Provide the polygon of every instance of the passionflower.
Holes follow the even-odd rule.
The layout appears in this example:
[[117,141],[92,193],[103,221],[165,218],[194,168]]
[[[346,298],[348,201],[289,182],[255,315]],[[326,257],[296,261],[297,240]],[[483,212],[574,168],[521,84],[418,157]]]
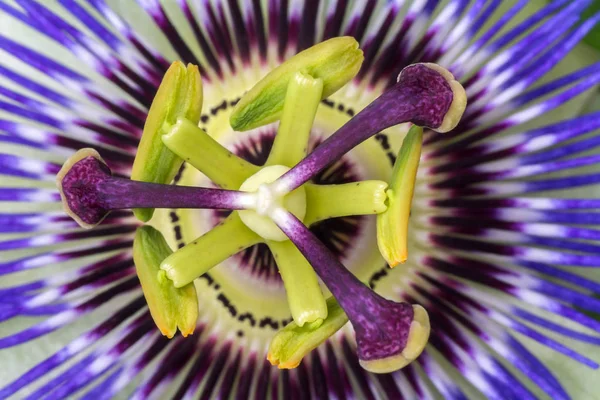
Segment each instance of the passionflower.
[[[0,169],[1,351],[0,398],[144,397],[266,397],[463,398],[477,393],[490,398],[590,398],[595,393],[600,323],[596,319],[600,286],[592,268],[599,265],[595,209],[600,207],[595,191],[599,116],[587,103],[600,78],[596,52],[576,46],[598,20],[582,18],[587,1],[517,2],[482,1],[346,2],[146,1],[110,6],[102,0],[83,2],[60,0],[57,4],[33,1],[1,2]],[[457,127],[446,133],[417,113],[419,95],[435,86],[431,80],[446,75],[427,63],[443,66],[465,87],[468,105]],[[402,70],[419,82],[419,91],[402,84]],[[332,57],[331,41],[347,40]],[[392,120],[402,108],[409,117]]]

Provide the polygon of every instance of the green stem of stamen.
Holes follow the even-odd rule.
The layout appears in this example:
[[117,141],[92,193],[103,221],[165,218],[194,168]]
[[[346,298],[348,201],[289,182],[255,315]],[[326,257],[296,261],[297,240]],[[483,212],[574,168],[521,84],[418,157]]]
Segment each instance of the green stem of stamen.
[[336,185],[324,185],[304,184],[307,200],[307,213],[304,219],[304,223],[308,226],[314,223],[325,219],[355,215],[361,215],[378,214],[386,211],[386,191],[388,184],[382,181],[372,180]]
[[286,94],[278,132],[266,165],[283,165],[291,167],[300,161],[306,155],[309,137],[313,123],[323,92],[323,81],[297,71],[289,82]]
[[225,189],[238,189],[244,181],[258,171],[258,167],[236,156],[220,144],[203,130],[188,120],[180,117],[175,124],[170,127],[162,137],[162,141],[168,149],[203,173],[216,184]]
[[317,276],[312,267],[291,241],[278,242],[270,241],[266,241],[273,254],[278,266],[286,291],[289,306],[294,322],[301,327],[308,323],[313,323],[314,327],[320,325],[327,316],[327,307],[325,299],[320,288]]
[[242,250],[251,246],[263,242],[262,238],[248,228],[241,220],[237,212],[233,212],[226,220],[195,240],[191,242],[168,257],[161,263],[160,268],[166,272],[167,278],[173,281],[174,286],[178,288],[184,286],[205,273],[218,264]]
[[289,369],[297,367],[302,360],[304,356],[317,347],[343,327],[348,322],[348,318],[333,296],[326,301],[328,311],[328,315],[321,325],[315,326],[312,324],[307,324],[302,327],[298,326],[294,321],[283,328],[275,335],[270,344],[267,358],[272,365],[277,365],[279,369]]

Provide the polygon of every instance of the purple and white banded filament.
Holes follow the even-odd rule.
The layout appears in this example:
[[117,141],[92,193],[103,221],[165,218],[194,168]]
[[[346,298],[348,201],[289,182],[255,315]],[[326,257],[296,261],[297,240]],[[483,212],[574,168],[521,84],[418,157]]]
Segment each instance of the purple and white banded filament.
[[[553,0],[510,29],[492,35],[524,2],[516,1],[502,22],[491,12],[503,2],[478,0],[349,2],[344,0],[307,2],[275,0],[245,2],[213,0],[174,1],[171,10],[157,0],[130,5],[163,33],[172,55],[163,55],[161,45],[137,30],[137,24],[102,0],[61,0],[53,4],[45,2],[0,2],[0,12],[30,27],[28,37],[0,36],[0,57],[10,53],[11,64],[0,61],[0,76],[12,84],[0,90],[0,131],[0,217],[3,234],[25,234],[24,238],[0,238],[0,274],[11,274],[42,267],[52,276],[1,288],[0,299],[13,299],[5,316],[20,310],[25,315],[39,315],[55,322],[58,315],[70,326],[70,312],[79,296],[92,296],[110,287],[110,278],[132,273],[122,262],[128,259],[131,238],[127,233],[89,238],[91,244],[78,243],[80,234],[50,206],[59,200],[52,181],[58,164],[80,146],[97,147],[115,172],[127,177],[144,121],[149,97],[173,56],[187,62],[200,62],[204,74],[206,110],[238,97],[267,69],[301,49],[325,38],[347,34],[355,36],[365,50],[365,65],[356,80],[334,100],[360,112],[362,94],[368,99],[393,82],[401,68],[414,61],[439,62],[462,79],[470,98],[466,124],[445,136],[427,134],[424,163],[415,200],[414,217],[419,226],[418,245],[438,250],[417,265],[430,280],[410,280],[440,325],[454,330],[435,339],[414,366],[398,373],[379,377],[359,370],[350,339],[336,337],[319,349],[318,357],[306,356],[305,366],[289,373],[268,374],[260,351],[250,354],[248,343],[234,338],[221,374],[208,368],[200,384],[216,395],[274,395],[281,389],[315,397],[399,397],[466,399],[442,357],[475,383],[485,396],[528,397],[529,393],[502,368],[504,361],[523,373],[552,398],[566,398],[560,373],[544,365],[520,343],[519,331],[547,346],[556,346],[544,338],[550,333],[591,345],[599,338],[585,329],[597,326],[574,305],[591,311],[597,309],[598,282],[555,263],[574,260],[596,268],[600,201],[588,196],[589,190],[556,199],[554,190],[586,189],[600,182],[599,174],[578,169],[597,160],[585,151],[597,151],[597,114],[578,116],[544,127],[543,117],[575,98],[585,98],[587,89],[598,84],[598,65],[592,65],[538,87],[538,82],[594,23],[579,21],[590,0]],[[143,383],[137,395],[169,393],[170,384],[183,377],[188,360],[181,352],[197,352],[222,333],[206,324],[201,339],[184,347],[168,346],[159,337],[142,335],[128,347],[141,353],[124,357],[118,351],[103,359],[117,343],[109,333],[122,329],[129,317],[121,315],[98,322],[107,324],[47,362],[42,361],[35,372],[6,386],[0,394],[3,398],[43,378],[87,346],[103,345],[94,355],[114,368],[101,377],[99,364],[52,393],[65,395],[92,380],[99,385],[87,393],[87,398],[109,398],[141,374]],[[63,61],[30,45],[35,33],[68,56],[81,58],[81,69],[63,65]],[[548,321],[539,310],[574,321],[572,325]],[[124,213],[104,222],[126,226],[133,221]],[[486,333],[459,317],[466,312],[481,326],[493,326]],[[503,306],[501,294],[533,306]],[[451,290],[460,290],[459,313],[446,308],[456,296]],[[477,268],[459,256],[477,249]],[[169,359],[173,374],[150,364]],[[211,360],[217,360],[225,342],[217,340]],[[218,382],[236,382],[239,377],[245,383],[237,390]],[[24,246],[33,249],[31,256],[11,253]],[[483,349],[473,343],[473,334],[491,347]],[[84,261],[87,256],[101,256],[108,263]],[[81,261],[74,269],[63,269],[63,262]],[[524,122],[532,122],[540,128],[519,128]],[[481,244],[504,240],[500,247]],[[186,393],[188,386],[170,391]],[[559,170],[563,177],[546,175]],[[31,70],[45,76],[38,80]],[[128,292],[139,295],[138,286]],[[456,267],[447,269],[440,260]],[[531,322],[526,331],[521,322]]]

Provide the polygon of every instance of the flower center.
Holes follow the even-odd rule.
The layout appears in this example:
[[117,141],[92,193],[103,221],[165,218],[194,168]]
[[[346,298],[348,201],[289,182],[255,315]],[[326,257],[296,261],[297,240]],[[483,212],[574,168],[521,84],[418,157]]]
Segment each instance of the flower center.
[[[421,152],[423,125],[444,131],[454,128],[464,109],[464,90],[446,70],[421,64],[407,67],[401,73],[396,84],[336,131],[310,153],[306,153],[312,128],[321,100],[342,87],[357,71],[363,56],[352,38],[341,38],[323,43],[297,55],[271,72],[240,99],[229,118],[229,124],[235,131],[246,131],[280,120],[278,132],[264,167],[247,162],[234,154],[198,126],[201,117],[202,89],[197,67],[174,63],[164,77],[147,119],[130,180],[113,176],[98,153],[89,149],[79,150],[60,170],[57,181],[66,210],[90,227],[99,223],[111,211],[130,207],[141,222],[151,221],[156,208],[224,209],[232,212],[223,222],[173,253],[161,232],[149,225],[137,229],[133,246],[133,256],[138,276],[153,319],[160,331],[170,339],[178,329],[185,337],[194,331],[199,315],[195,281],[215,267],[235,254],[257,244],[266,244],[274,256],[285,287],[287,301],[293,320],[280,331],[270,344],[268,361],[283,368],[295,368],[305,354],[350,321],[354,328],[361,365],[372,372],[390,372],[405,366],[421,353],[429,336],[429,318],[419,306],[387,300],[376,293],[345,266],[308,228],[311,224],[338,217],[377,214],[377,242],[380,253],[391,267],[407,260],[407,231],[414,186]],[[345,154],[385,129],[406,122],[415,123],[404,140],[389,183],[378,180],[362,181],[339,185],[315,185],[309,181]],[[219,188],[168,185],[178,176],[185,161],[208,177]],[[337,50],[356,60],[350,74],[342,64],[332,69],[330,64],[338,62]],[[323,57],[332,59],[327,62],[312,64]],[[293,341],[303,342],[301,352]],[[91,216],[87,209],[99,210]],[[329,292],[322,290],[319,279]]]
[[[291,319],[284,286],[273,254],[267,244],[261,243],[244,249],[195,281],[201,307],[211,307],[216,319],[222,324],[227,321],[227,329],[245,337],[261,340],[266,344],[271,340],[273,332],[285,326]],[[322,220],[311,225],[310,229],[345,266],[364,281],[371,281],[389,270],[377,250],[375,216],[348,216]],[[388,180],[391,173],[392,160],[390,156],[396,152],[406,131],[406,126],[398,126],[390,129],[349,152],[336,162],[315,176],[310,183],[317,185],[340,185],[367,179]],[[215,111],[206,115],[199,125],[238,157],[261,167],[261,172],[271,151],[278,125],[273,124],[242,133],[233,131],[227,122],[233,105],[230,101],[215,101],[216,106],[206,108]],[[165,235],[173,247],[182,247],[222,223],[231,213],[225,210],[170,209],[157,211],[153,222]],[[351,107],[339,101],[329,101],[321,104],[311,132],[308,151],[311,151],[351,118],[346,112]],[[214,186],[209,179],[190,165],[186,165],[176,179],[177,185],[200,187]],[[339,198],[330,201],[339,203]]]
[[250,177],[241,185],[240,190],[247,192],[256,192],[257,198],[256,209],[252,210],[241,210],[239,214],[242,221],[245,225],[264,239],[281,242],[287,240],[287,236],[275,225],[270,216],[277,207],[282,206],[296,216],[298,219],[303,220],[306,214],[306,193],[303,186],[286,195],[282,195],[276,192],[270,184],[291,168],[281,165],[266,166]]
[[[369,269],[373,267],[368,260],[354,260],[358,254],[354,249],[361,248],[373,249],[373,257],[377,257],[377,251],[373,246],[371,234],[374,228],[374,218],[359,216],[349,216],[329,219],[310,224],[310,229],[336,256],[355,272]],[[313,178],[310,182],[316,185],[337,185],[357,182],[363,179],[387,179],[392,166],[385,156],[383,146],[374,146],[365,152],[354,151],[346,155]],[[226,279],[253,279],[260,285],[267,285],[279,291],[273,297],[284,299],[282,282],[274,257],[268,246],[261,243],[241,251],[226,262],[229,275]],[[222,133],[217,125],[205,127],[212,132],[220,132],[219,138],[236,155],[247,161],[259,166],[264,166],[272,148],[277,128],[272,125],[268,127],[243,134],[226,131]],[[169,235],[182,233],[180,244],[186,244],[195,237],[187,233],[195,228],[211,229],[225,220],[231,213],[226,210],[203,211],[195,210],[187,210],[196,212],[194,220],[188,220],[187,213],[179,218],[176,212],[172,211],[174,217],[168,219],[173,225],[163,230],[173,232]],[[338,119],[341,126],[348,118],[335,107],[329,108],[325,103],[315,124],[309,144],[309,152],[320,144],[336,127],[330,128],[326,123]],[[211,184],[206,180],[201,178],[191,166],[182,174],[180,184],[195,186],[205,186]],[[375,263],[378,268],[384,265],[378,258]],[[193,231],[195,235],[201,234],[201,231]]]

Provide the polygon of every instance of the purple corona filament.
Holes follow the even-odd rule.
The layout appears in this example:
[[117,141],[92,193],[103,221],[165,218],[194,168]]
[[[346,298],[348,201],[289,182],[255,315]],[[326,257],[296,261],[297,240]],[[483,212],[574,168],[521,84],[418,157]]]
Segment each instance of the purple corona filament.
[[58,175],[58,182],[65,209],[82,227],[92,227],[100,223],[112,210],[137,208],[193,208],[238,210],[246,208],[252,200],[252,195],[247,193],[218,189],[156,184],[137,181],[112,176],[111,171],[96,152],[90,149],[83,149],[76,153],[65,165]]
[[[591,104],[600,81],[597,38],[589,34],[600,19],[590,7],[594,0],[557,0],[542,2],[487,0],[250,1],[210,0],[138,1],[124,9],[107,0],[0,1],[0,20],[27,27],[27,36],[10,29],[0,35],[0,50],[11,55],[0,59],[0,237],[0,273],[5,279],[0,291],[0,347],[8,358],[20,358],[11,348],[29,346],[35,354],[34,363],[12,362],[3,371],[0,398],[63,398],[108,399],[130,393],[130,397],[309,398],[466,398],[476,393],[490,399],[587,398],[594,391],[593,368],[599,368],[591,347],[600,345],[600,285],[592,270],[600,265],[600,202],[596,188],[600,175],[593,167],[598,161],[600,115]],[[189,188],[170,187],[171,177],[156,182],[131,173],[134,158],[148,153],[138,147],[151,100],[172,60],[198,64],[205,83],[202,118],[176,137],[184,150],[204,150],[195,158],[182,157],[165,137],[182,114],[175,106],[166,121],[155,124],[153,144],[188,162],[180,184],[193,185],[199,171],[221,189],[236,189],[268,159],[276,124],[249,135],[234,133],[224,123],[243,94],[268,67],[285,63],[299,51],[339,35],[353,37],[365,53],[360,71],[334,98],[314,100],[316,126],[310,127],[304,111],[292,116],[307,126],[307,136],[319,143],[371,101],[395,85],[399,71],[409,64],[434,62],[447,67],[467,90],[470,104],[458,126],[448,136],[425,131],[411,217],[409,273],[388,269],[371,257],[376,250],[364,225],[371,217],[326,217],[353,204],[348,195],[317,196],[319,187],[383,175],[408,125],[385,131],[357,152],[339,157],[354,135],[367,137],[398,115],[390,97],[379,100],[341,130],[344,134],[290,172],[282,192],[270,191],[280,200],[293,185],[312,175],[306,205],[309,218],[300,218],[351,273],[369,280],[356,299],[349,296],[356,283],[343,286],[344,307],[354,316],[370,286],[385,298],[424,306],[429,314],[432,328],[428,346],[414,364],[391,374],[372,374],[361,370],[351,329],[330,332],[349,320],[335,299],[327,299],[328,314],[321,325],[309,321],[299,326],[282,308],[281,254],[259,240],[242,222],[230,224],[226,212],[177,210],[186,194],[195,208],[207,199],[190,196]],[[99,213],[94,222],[112,207],[147,204],[154,209],[160,199],[169,210],[154,221],[171,245],[193,244],[192,235],[219,220],[219,239],[195,246],[200,255],[178,265],[184,272],[219,253],[225,258],[247,245],[248,250],[191,284],[202,290],[202,307],[193,338],[164,339],[153,324],[132,257],[133,233],[141,224],[128,209],[111,211],[98,228],[82,231],[71,217],[55,211],[62,194],[49,185],[62,167],[56,162],[87,146],[97,149],[110,168],[111,182],[134,180],[166,184],[135,189],[140,182],[101,187],[121,194],[127,187],[131,195],[87,196],[66,207],[76,220],[85,223],[69,208],[95,198],[82,213]],[[293,338],[277,347],[280,372],[263,359],[266,335],[283,327],[275,336]],[[209,140],[213,148],[189,145],[188,138],[229,141],[228,135],[235,137],[235,155]],[[354,323],[357,334],[389,318],[385,312]],[[271,162],[291,168],[308,154],[296,145],[294,161],[273,157]],[[290,241],[279,247],[293,252],[320,284],[310,264]],[[153,171],[169,168],[153,156],[138,161]],[[396,193],[387,185],[379,199],[388,211]],[[85,324],[92,323],[80,337],[61,334],[72,326]],[[12,320],[35,316],[35,324],[20,329]],[[158,36],[139,29],[140,20],[161,32]],[[51,332],[57,348],[39,346]],[[300,108],[305,111],[308,97],[297,92]],[[291,137],[298,138],[300,124],[290,123]],[[316,204],[327,212],[314,224]],[[170,292],[173,282],[152,275]],[[336,279],[340,265],[324,265]],[[337,158],[335,164],[314,175],[322,165]],[[46,43],[61,54],[60,58],[48,54]],[[296,301],[315,297],[302,290]],[[233,211],[231,220],[248,210]],[[570,73],[554,66],[566,63]],[[321,79],[303,68],[301,74]],[[378,341],[387,347],[389,336]]]

